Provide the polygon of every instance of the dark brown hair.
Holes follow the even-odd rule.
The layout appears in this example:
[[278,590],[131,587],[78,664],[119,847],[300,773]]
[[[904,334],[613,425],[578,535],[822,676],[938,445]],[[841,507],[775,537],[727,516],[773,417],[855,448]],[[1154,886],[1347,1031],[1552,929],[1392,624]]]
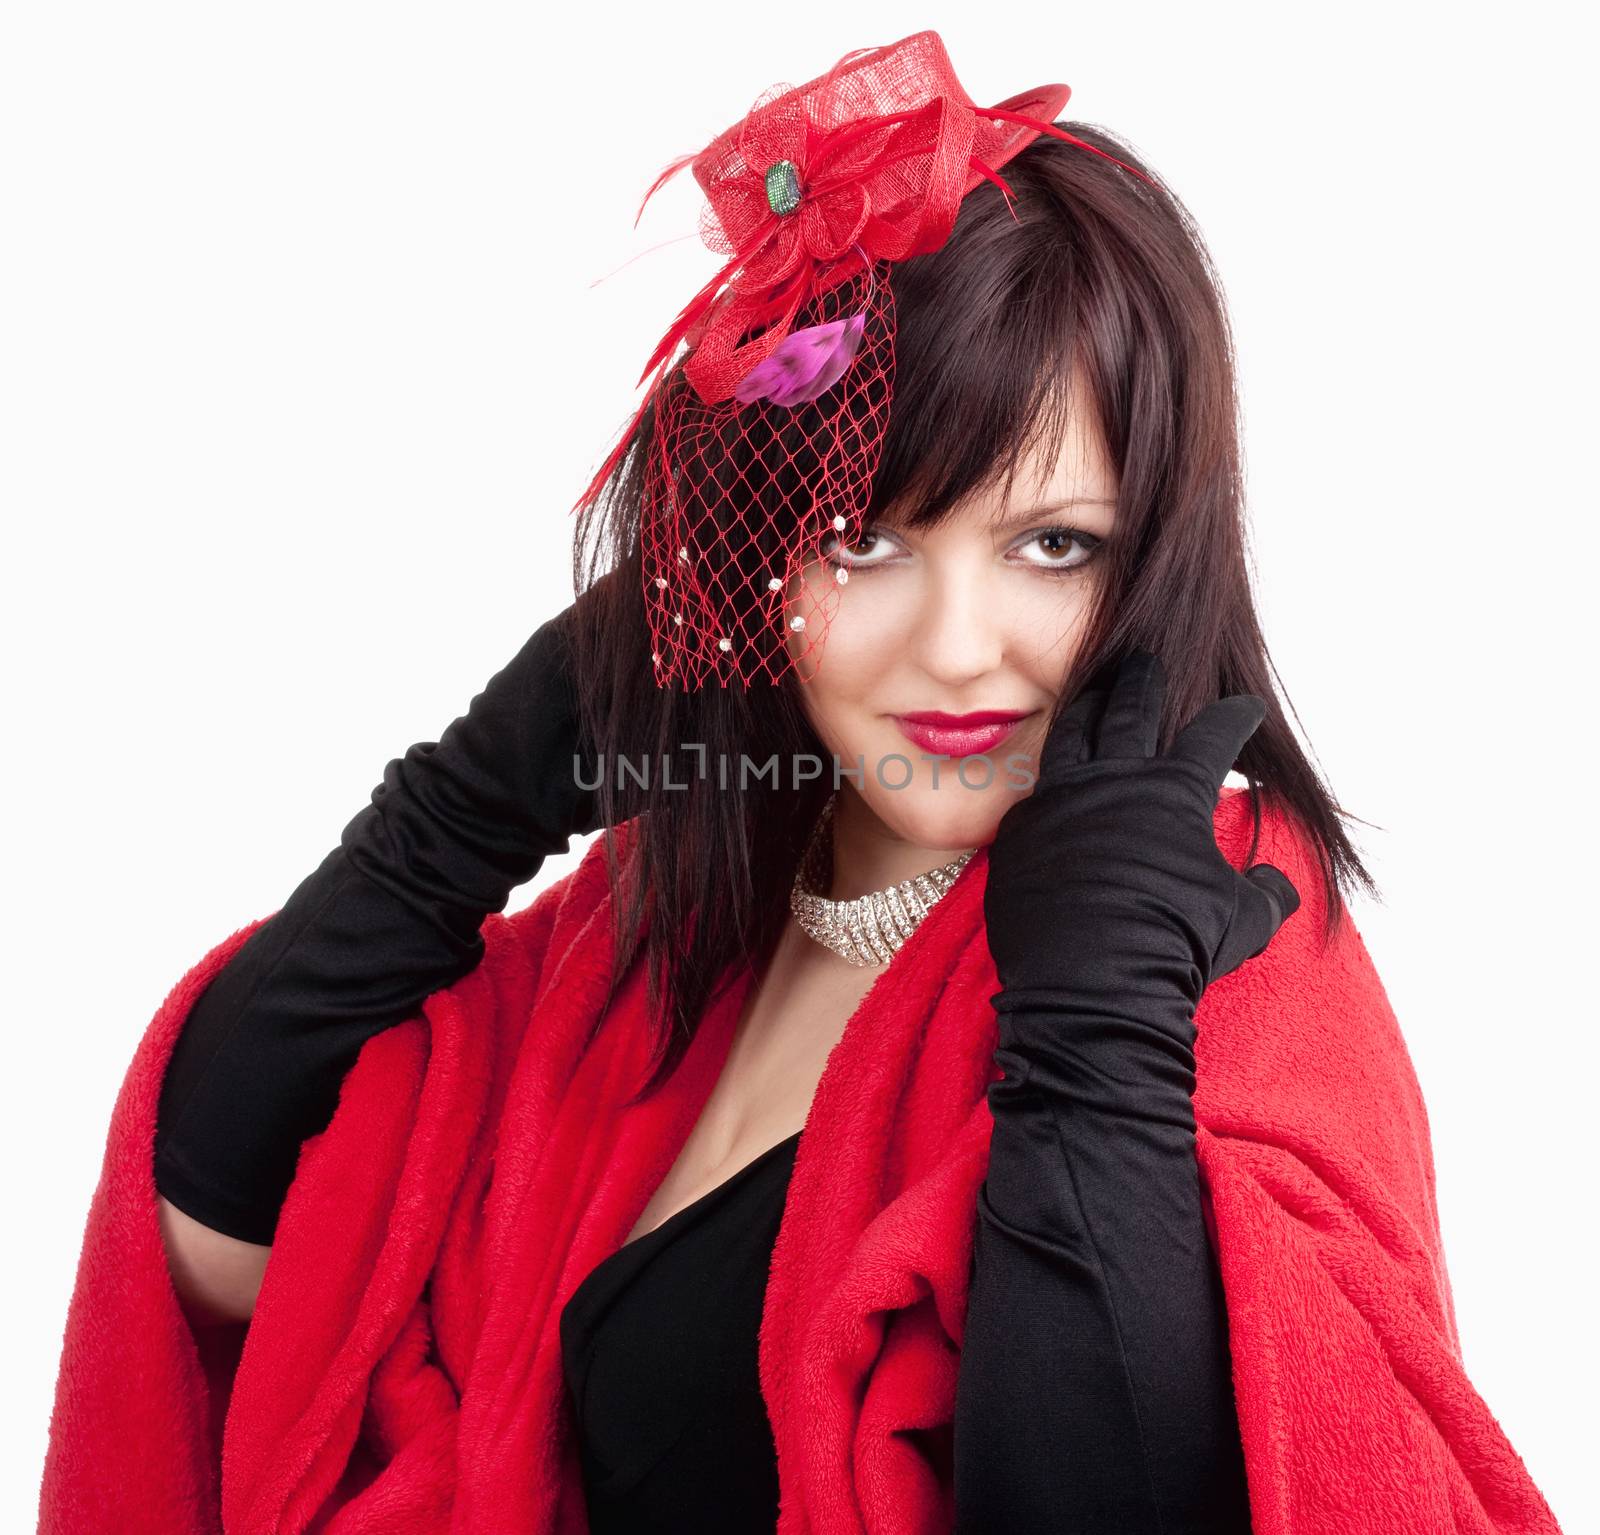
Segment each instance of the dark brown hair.
[[[972,494],[1011,480],[1030,451],[1052,463],[1065,437],[1069,379],[1085,381],[1121,491],[1082,645],[1057,704],[1062,709],[1102,663],[1137,646],[1161,656],[1167,681],[1161,748],[1210,701],[1237,693],[1258,694],[1268,709],[1237,763],[1251,790],[1253,862],[1267,797],[1307,831],[1321,862],[1328,937],[1344,918],[1341,888],[1379,892],[1342,825],[1339,808],[1290,728],[1251,593],[1232,338],[1218,278],[1189,212],[1127,145],[1102,129],[1075,122],[1060,125],[1145,172],[1148,184],[1087,150],[1041,135],[1004,168],[1013,205],[990,183],[969,192],[944,246],[890,268],[897,323],[893,407],[868,515],[891,506],[914,529],[938,522]],[[761,965],[784,924],[795,865],[833,779],[725,789],[693,774],[682,744],[703,744],[708,762],[810,753],[830,761],[805,717],[793,673],[777,686],[658,688],[653,680],[641,574],[639,523],[643,453],[654,419],[647,407],[600,500],[580,518],[573,570],[580,591],[614,568],[576,631],[576,664],[587,740],[609,766],[617,755],[673,760],[675,789],[606,777],[599,792],[606,825],[639,816],[625,861],[606,838],[614,900],[616,977],[642,959],[659,1039],[646,1097],[677,1065],[706,1007],[743,962]]]

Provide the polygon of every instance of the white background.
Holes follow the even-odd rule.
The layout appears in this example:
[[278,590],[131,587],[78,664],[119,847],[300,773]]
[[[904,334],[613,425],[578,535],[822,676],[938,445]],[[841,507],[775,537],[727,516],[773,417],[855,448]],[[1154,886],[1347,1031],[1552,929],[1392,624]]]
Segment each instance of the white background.
[[767,84],[808,80],[846,51],[935,26],[978,102],[1060,78],[1076,88],[1065,115],[1122,132],[1170,180],[1201,222],[1224,278],[1239,341],[1259,595],[1274,660],[1337,798],[1382,831],[1358,827],[1388,900],[1354,909],[1404,1027],[1431,1116],[1445,1241],[1468,1371],[1569,1530],[1592,1526],[1598,1501],[1580,1472],[1593,1441],[1593,953],[1593,245],[1578,231],[1594,200],[1587,55],[1551,4],[1494,13],[1445,5],[887,5],[665,7],[348,4],[14,6],[0,35],[0,501],[4,514],[7,1037],[3,1130],[11,1224],[4,1528],[31,1527],[65,1311],[113,1100],[139,1036],[170,986],[217,939],[283,903],[408,743],[436,737],[538,623],[569,601],[567,509],[636,403],[634,382],[669,319],[716,265],[693,235],[700,194],[686,171],[631,222],[655,172],[737,119]]

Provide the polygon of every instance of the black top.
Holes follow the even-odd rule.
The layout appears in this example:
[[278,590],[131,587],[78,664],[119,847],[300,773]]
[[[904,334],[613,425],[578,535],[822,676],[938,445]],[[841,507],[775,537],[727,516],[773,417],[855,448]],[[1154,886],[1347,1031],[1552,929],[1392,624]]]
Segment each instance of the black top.
[[759,1381],[757,1339],[772,1251],[781,1221],[800,1131],[760,1154],[720,1184],[599,1263],[569,1298],[560,1320],[563,1367],[577,1428],[592,1535],[636,1535],[644,1531],[771,1532],[779,1511],[776,1451]]
[[[1169,1526],[1130,1522],[1125,1509],[1148,1497],[1150,1456],[1158,1457],[1165,1485],[1189,1488],[1178,1529],[1193,1535],[1248,1535],[1250,1525],[1220,1287],[1210,1250],[1180,1250],[1174,1226],[1150,1225],[1140,1242],[1093,1236],[1066,1214],[1109,1198],[1151,1210],[1169,1192],[1148,1180],[1161,1169],[1152,1150],[1127,1156],[1117,1171],[1111,1135],[1073,1195],[1054,1134],[997,1114],[995,1137],[1007,1187],[1034,1187],[1031,1203],[1054,1214],[1058,1236],[1041,1241],[1011,1223],[984,1187],[973,1260],[984,1279],[972,1287],[958,1400],[957,1451],[967,1450],[957,1535],[1016,1530],[1012,1512],[1060,1495],[1060,1531],[1128,1535]],[[597,1535],[628,1535],[692,1529],[731,1535],[770,1535],[779,1508],[776,1452],[758,1373],[758,1337],[769,1268],[799,1142],[799,1131],[598,1264],[571,1295],[560,1320],[564,1376],[575,1420],[591,1530]],[[1158,1365],[1144,1366],[1118,1342],[1114,1302],[1140,1288],[1158,1294],[1189,1290],[1169,1308],[1180,1327]],[[1198,1404],[1180,1439],[1147,1448],[1138,1418],[1154,1419],[1155,1392],[1169,1411]],[[1086,1496],[1089,1483],[1114,1490],[1115,1506]],[[1190,1287],[1185,1278],[1198,1264],[1202,1277]]]

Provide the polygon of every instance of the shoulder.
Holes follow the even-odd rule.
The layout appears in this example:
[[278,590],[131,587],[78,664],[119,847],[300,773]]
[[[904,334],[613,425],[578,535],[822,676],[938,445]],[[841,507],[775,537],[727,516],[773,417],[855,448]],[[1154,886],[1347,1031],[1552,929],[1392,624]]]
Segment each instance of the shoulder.
[[1331,939],[1326,936],[1327,897],[1320,849],[1311,831],[1290,810],[1261,795],[1259,828],[1247,788],[1223,788],[1213,820],[1220,852],[1236,870],[1264,863],[1282,870],[1300,895],[1300,906],[1286,919],[1264,951],[1211,984],[1201,1002],[1202,1010],[1226,1000],[1234,1011],[1276,1006],[1285,1012],[1302,1010],[1316,994],[1327,1008],[1342,994],[1365,1010],[1385,1001],[1361,936],[1342,898],[1337,899],[1339,922]]
[[1338,901],[1338,924],[1331,938],[1326,935],[1327,898],[1318,846],[1311,832],[1292,813],[1263,796],[1258,839],[1248,790],[1225,790],[1216,813],[1218,847],[1236,869],[1267,862],[1281,870],[1300,893],[1301,905],[1286,919],[1264,951],[1208,986],[1195,1019],[1203,1034],[1209,1029],[1212,1064],[1226,1068],[1244,1092],[1256,1093],[1303,1089],[1309,1082],[1359,1079],[1376,1057],[1393,1060],[1404,1053],[1395,1016],[1361,934],[1341,897]]
[[[1202,1167],[1213,1180],[1224,1162],[1246,1172],[1316,1230],[1345,1230],[1342,1210],[1353,1210],[1392,1252],[1413,1263],[1423,1292],[1436,1295],[1444,1325],[1453,1331],[1448,1290],[1441,1277],[1433,1158],[1427,1110],[1402,1028],[1360,932],[1344,903],[1332,938],[1324,938],[1325,901],[1316,841],[1293,817],[1264,807],[1262,835],[1250,862],[1268,862],[1284,871],[1303,898],[1263,952],[1207,987],[1197,1010],[1195,1107]],[[1244,867],[1253,827],[1245,790],[1218,807],[1218,844],[1237,867]]]
[[1268,862],[1283,871],[1301,894],[1301,906],[1287,918],[1264,951],[1207,987],[1196,1013],[1197,1112],[1215,1133],[1243,1126],[1297,1127],[1314,1145],[1346,1145],[1352,1153],[1399,1164],[1388,1171],[1407,1180],[1425,1160],[1426,1118],[1419,1087],[1400,1025],[1358,926],[1340,898],[1340,921],[1331,939],[1323,932],[1326,903],[1316,840],[1296,818],[1264,801],[1260,840],[1248,858],[1254,826],[1247,790],[1225,791],[1216,819],[1219,847],[1236,867]]
[[625,862],[638,830],[637,820],[630,820],[600,835],[586,849],[577,866],[540,892],[527,907],[509,915],[490,918],[484,929],[485,940],[514,947],[538,967],[550,952],[560,952],[593,935],[595,921],[608,921],[611,895],[606,846],[609,838],[619,863]]

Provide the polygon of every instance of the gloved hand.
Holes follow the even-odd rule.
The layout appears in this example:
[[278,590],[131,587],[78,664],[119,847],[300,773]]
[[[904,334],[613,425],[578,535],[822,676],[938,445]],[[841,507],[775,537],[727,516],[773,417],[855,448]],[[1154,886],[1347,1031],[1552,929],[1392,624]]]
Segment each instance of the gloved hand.
[[1040,992],[1049,1004],[1067,986],[1080,998],[1099,991],[1111,1003],[1131,982],[1144,1002],[1163,1001],[1170,1020],[1188,1016],[1209,983],[1262,951],[1301,898],[1283,872],[1264,862],[1239,873],[1226,860],[1215,842],[1214,815],[1223,781],[1265,713],[1264,701],[1250,694],[1213,702],[1177,736],[1167,754],[1156,754],[1166,682],[1159,658],[1137,649],[1086,685],[1049,732],[1033,792],[1006,811],[990,849],[985,902],[990,947],[1009,1008],[1025,1007]]
[[270,1243],[303,1140],[327,1127],[345,1074],[369,1037],[416,1014],[425,998],[471,971],[483,958],[480,924],[574,836],[597,828],[596,794],[579,789],[572,758],[582,756],[585,780],[594,779],[593,753],[581,738],[569,631],[594,588],[538,629],[435,742],[419,742],[388,764],[367,805],[345,826],[338,845],[226,965],[190,1010],[165,1076],[158,1111],[155,1172],[158,1191],[200,1223],[247,1242]]

